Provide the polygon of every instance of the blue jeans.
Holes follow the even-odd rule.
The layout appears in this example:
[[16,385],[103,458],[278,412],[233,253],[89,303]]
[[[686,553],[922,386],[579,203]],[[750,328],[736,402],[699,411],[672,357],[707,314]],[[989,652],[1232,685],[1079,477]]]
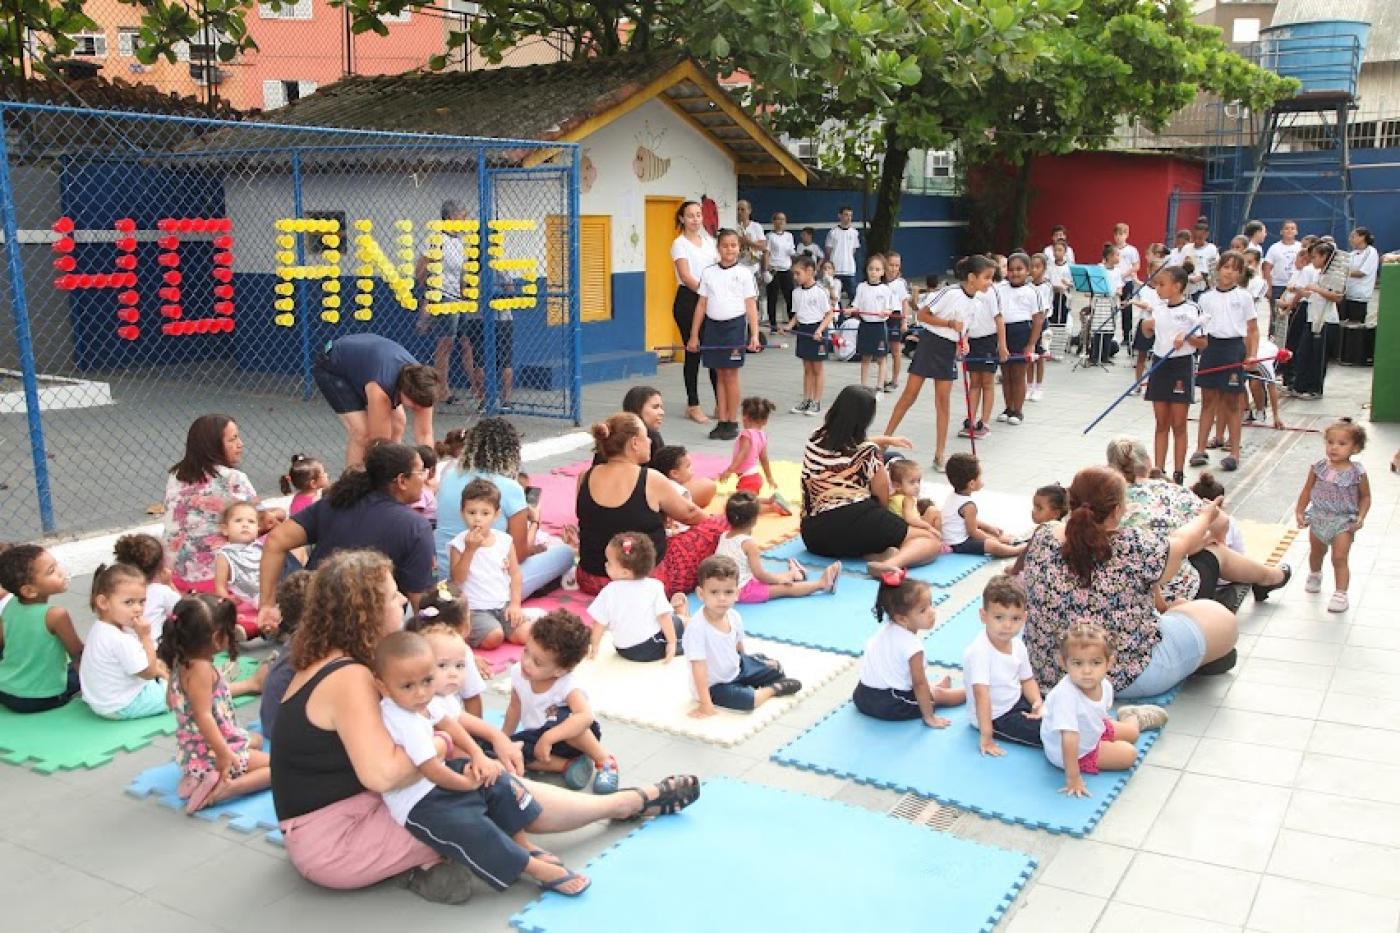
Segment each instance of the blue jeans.
[[551,582],[561,577],[574,564],[575,552],[566,545],[557,545],[541,553],[532,555],[520,563],[522,579],[522,599],[538,592]]
[[1154,648],[1148,665],[1136,679],[1116,694],[1121,699],[1138,699],[1157,696],[1170,690],[1193,673],[1202,664],[1206,645],[1204,635],[1194,621],[1181,612],[1167,612],[1159,617],[1158,623],[1162,638]]
[[740,654],[740,671],[733,681],[711,685],[709,689],[710,699],[717,706],[743,711],[749,711],[755,708],[755,689],[776,683],[784,677],[781,666],[768,666],[765,656]]

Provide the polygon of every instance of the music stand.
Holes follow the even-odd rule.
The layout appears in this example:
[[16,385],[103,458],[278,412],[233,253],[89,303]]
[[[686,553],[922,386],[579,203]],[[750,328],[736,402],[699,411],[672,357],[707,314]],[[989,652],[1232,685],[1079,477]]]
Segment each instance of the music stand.
[[1107,372],[1109,364],[1107,353],[1115,332],[1117,315],[1116,300],[1104,269],[1097,265],[1071,265],[1070,270],[1075,291],[1089,295],[1090,305],[1080,312],[1080,355],[1072,371],[1082,367],[1097,366]]

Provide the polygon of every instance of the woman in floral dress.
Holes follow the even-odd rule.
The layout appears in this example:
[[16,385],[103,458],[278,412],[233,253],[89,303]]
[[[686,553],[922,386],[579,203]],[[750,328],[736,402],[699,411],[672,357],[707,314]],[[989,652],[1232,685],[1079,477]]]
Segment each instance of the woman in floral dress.
[[207,414],[196,419],[189,429],[183,458],[171,468],[164,497],[165,517],[164,537],[167,555],[172,567],[172,583],[178,591],[213,592],[215,553],[226,541],[219,532],[220,519],[225,508],[234,501],[256,501],[256,493],[246,474],[236,468],[243,456],[244,445],[235,422],[226,414]]

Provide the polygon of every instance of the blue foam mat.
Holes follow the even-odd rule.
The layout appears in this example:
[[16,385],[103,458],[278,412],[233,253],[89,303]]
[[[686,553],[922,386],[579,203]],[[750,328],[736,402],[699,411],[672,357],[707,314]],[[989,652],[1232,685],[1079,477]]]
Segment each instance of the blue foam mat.
[[[805,597],[770,600],[766,603],[736,605],[746,633],[752,636],[856,657],[863,653],[865,644],[878,628],[872,612],[879,584],[876,580],[842,577],[835,595],[818,593]],[[932,602],[937,605],[949,599],[946,592],[932,591]],[[690,599],[692,618],[698,617],[701,604],[693,595]]]
[[[1123,788],[1133,771],[1083,775],[1091,797],[1078,798],[1059,793],[1064,784],[1064,773],[1049,763],[1042,750],[1002,741],[1005,757],[984,757],[978,752],[979,733],[967,724],[965,709],[952,712],[953,724],[944,729],[929,729],[920,721],[893,723],[865,717],[848,702],[772,757],[780,763],[902,792],[913,793],[1006,822],[1081,837],[1094,827]],[[1145,732],[1138,742],[1139,754],[1134,771],[1159,733]]]
[[[712,933],[716,930],[910,930],[932,928],[944,933],[991,931],[1037,866],[1029,855],[983,845],[850,805],[730,779],[706,780],[699,800],[679,815],[654,819],[590,862],[585,870],[594,883],[582,898],[546,894],[510,919],[515,928],[533,933],[587,930]],[[657,869],[664,864],[675,867],[675,884],[658,883]]]
[[[939,587],[950,587],[979,569],[990,561],[990,557],[955,554],[943,554],[930,564],[908,569],[909,576]],[[794,559],[806,566],[825,568],[836,559],[816,555],[806,549],[802,538],[799,536],[764,550],[763,559],[786,565],[787,560]],[[840,558],[843,570],[862,575],[867,573],[866,561],[858,558]]]
[[[206,807],[193,816],[209,822],[217,822],[228,816],[227,826],[241,833],[252,833],[262,830],[270,830],[265,837],[267,841],[276,845],[282,845],[282,834],[279,829],[271,791],[266,790]],[[125,792],[140,799],[153,795],[160,805],[183,812],[184,801],[176,792],[182,775],[180,766],[175,761],[142,771],[127,787]]]

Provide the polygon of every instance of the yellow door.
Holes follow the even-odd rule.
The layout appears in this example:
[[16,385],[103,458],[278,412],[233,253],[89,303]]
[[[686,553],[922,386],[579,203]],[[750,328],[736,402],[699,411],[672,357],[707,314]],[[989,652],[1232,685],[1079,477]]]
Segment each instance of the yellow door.
[[674,323],[672,311],[676,287],[674,265],[670,257],[670,249],[676,235],[675,214],[684,199],[664,197],[647,197],[645,201],[645,302],[646,316],[645,339],[647,348],[674,347],[681,343],[680,334]]

